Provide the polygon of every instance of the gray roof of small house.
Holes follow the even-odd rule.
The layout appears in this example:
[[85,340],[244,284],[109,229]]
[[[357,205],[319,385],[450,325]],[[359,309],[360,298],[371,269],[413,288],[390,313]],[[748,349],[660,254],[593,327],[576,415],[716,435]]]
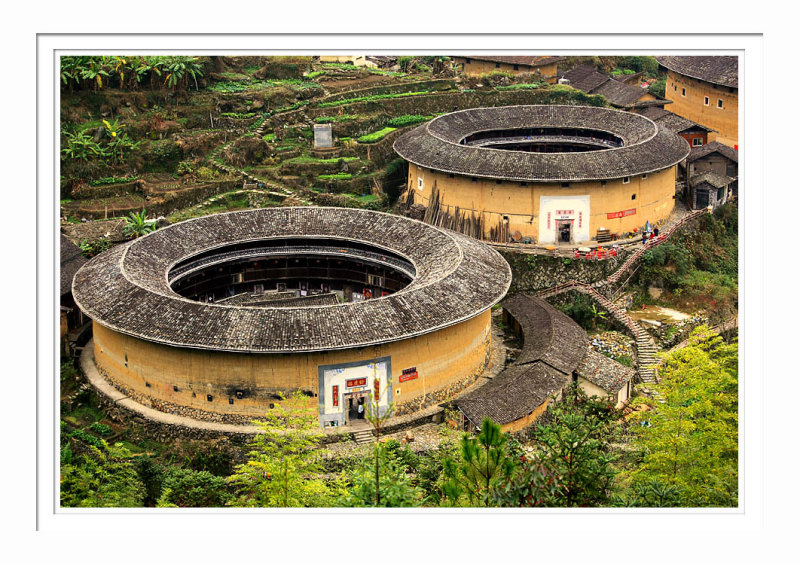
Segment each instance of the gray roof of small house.
[[[404,159],[424,168],[460,175],[517,181],[550,182],[576,182],[620,178],[667,169],[684,159],[689,153],[688,143],[676,134],[644,117],[630,112],[587,106],[531,105],[468,109],[440,116],[399,137],[394,144],[395,151]],[[458,144],[463,139],[475,132],[532,127],[559,127],[597,130],[610,133],[622,139],[623,146],[595,151],[564,153],[538,153],[506,150]]]
[[535,67],[548,65],[566,60],[566,57],[552,56],[502,56],[480,55],[456,55],[459,57],[466,57],[471,59],[510,64],[514,64]]
[[693,128],[701,129],[710,132],[714,130],[685,118],[667,110],[661,107],[649,107],[641,110],[637,113],[646,117],[676,133],[680,133]]
[[[211,215],[174,224],[98,255],[78,271],[72,284],[76,304],[93,320],[113,330],[155,343],[191,348],[258,353],[300,353],[368,346],[414,337],[460,323],[483,312],[502,299],[511,283],[511,268],[497,252],[479,241],[403,217],[358,209],[312,207],[268,208]],[[327,238],[362,242],[401,255],[414,264],[416,276],[408,286],[390,295],[356,303],[302,307],[254,307],[196,302],[178,295],[169,287],[168,274],[173,265],[200,253],[240,242],[293,236]]]
[[724,175],[709,171],[690,177],[689,182],[690,186],[697,187],[705,183],[709,184],[715,188],[721,188],[727,186],[732,183],[734,179]]
[[738,88],[738,57],[734,56],[661,56],[656,58],[659,64],[668,69],[682,75],[727,87]]
[[574,321],[543,300],[533,296],[519,294],[503,302],[503,308],[520,324],[523,335],[523,349],[514,363],[484,385],[453,402],[476,426],[480,426],[483,418],[490,417],[495,423],[504,424],[519,419],[531,413],[570,381],[572,373],[586,356],[589,344],[587,335]]
[[70,293],[72,288],[72,280],[76,273],[88,260],[81,253],[80,248],[73,243],[65,236],[61,233],[60,238],[60,297]]
[[479,427],[486,416],[494,422],[501,425],[523,418],[542,405],[545,401],[569,382],[571,378],[546,364],[540,363],[512,365],[496,376],[489,382],[472,393],[458,399],[454,403],[472,423]]
[[716,152],[732,161],[738,163],[738,152],[734,149],[717,141],[714,141],[701,146],[691,149],[690,153],[687,159],[689,162],[693,162],[715,152]]
[[628,382],[632,380],[635,374],[635,370],[625,366],[614,360],[596,351],[589,347],[587,354],[577,367],[576,371],[579,376],[603,389],[610,394],[614,394]]
[[[581,65],[566,72],[561,76],[571,81],[569,85],[587,93],[601,95],[606,98],[611,105],[620,108],[630,108],[638,105],[640,98],[649,93],[647,89],[630,84],[599,72],[593,67],[589,65]],[[662,99],[657,101],[657,105],[662,106],[670,101]]]
[[577,323],[542,299],[522,294],[518,294],[504,301],[503,308],[521,325],[524,337],[523,350],[517,358],[515,364],[523,364],[541,361],[568,375],[585,354],[588,338],[585,332]]

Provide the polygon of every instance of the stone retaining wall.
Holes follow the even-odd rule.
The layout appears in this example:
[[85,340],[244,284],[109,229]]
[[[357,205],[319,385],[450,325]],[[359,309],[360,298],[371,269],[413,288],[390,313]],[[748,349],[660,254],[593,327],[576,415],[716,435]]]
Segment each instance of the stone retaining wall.
[[512,270],[512,283],[508,293],[509,296],[522,292],[531,293],[574,280],[585,284],[591,284],[607,277],[620,267],[628,255],[628,250],[621,249],[618,256],[596,261],[583,259],[576,259],[520,253],[501,249],[497,249],[510,265]]

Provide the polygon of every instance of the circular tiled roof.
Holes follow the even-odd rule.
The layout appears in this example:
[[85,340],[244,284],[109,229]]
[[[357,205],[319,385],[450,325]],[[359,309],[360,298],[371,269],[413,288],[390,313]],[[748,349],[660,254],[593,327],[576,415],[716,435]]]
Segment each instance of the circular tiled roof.
[[[73,282],[73,295],[78,306],[96,322],[118,332],[166,345],[226,351],[273,353],[307,352],[361,347],[395,341],[442,329],[478,315],[502,299],[511,283],[511,268],[497,252],[476,240],[410,219],[384,213],[342,208],[301,207],[297,208],[271,208],[218,214],[174,224],[98,255],[78,271]],[[255,307],[201,303],[180,296],[169,287],[168,273],[175,264],[206,251],[245,241],[292,238],[323,238],[358,242],[391,251],[410,260],[417,273],[410,285],[391,295],[362,302],[302,307]]]
[[[619,178],[658,171],[674,166],[688,155],[690,148],[683,138],[640,115],[612,109],[584,106],[535,105],[469,109],[440,116],[398,138],[394,144],[395,151],[406,160],[423,167],[452,174],[518,181],[547,182],[576,182]],[[479,132],[523,128],[565,128],[604,132],[622,140],[622,147],[583,152],[545,153],[526,152],[465,145],[460,144],[462,139]]]

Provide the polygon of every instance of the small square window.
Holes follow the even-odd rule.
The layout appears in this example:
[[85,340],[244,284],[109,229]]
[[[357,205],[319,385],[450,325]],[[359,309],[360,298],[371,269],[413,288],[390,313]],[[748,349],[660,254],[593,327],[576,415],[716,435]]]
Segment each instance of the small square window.
[[643,179],[643,180],[647,178],[647,174],[642,174],[641,178]]
[[420,176],[420,178],[418,178],[418,189],[421,190],[423,189],[423,180]]
[[500,64],[499,63],[495,63],[495,68],[500,68]]
[[496,184],[500,185],[501,183],[502,185],[502,180],[496,180]]
[[607,183],[607,181],[605,180],[601,180],[600,182],[601,186],[605,186]]
[[622,179],[622,183],[625,184],[629,183],[630,182],[630,178],[629,177],[625,177]]
[[519,65],[516,65],[516,63],[513,67],[514,70],[517,71],[519,70]]
[[636,200],[636,194],[634,193],[633,195],[632,193],[631,200]]
[[717,108],[722,109],[723,107],[723,101],[722,99],[718,99],[717,106]]
[[568,187],[571,185],[567,182],[562,182],[561,185],[563,187]]
[[693,138],[692,141],[692,146],[695,147],[702,146],[703,144],[703,139],[701,138]]
[[682,88],[682,96],[685,97],[686,95],[686,89],[684,88]]
[[708,96],[704,97],[704,105],[708,106],[710,104],[710,100]]
[[466,58],[465,60],[465,64],[469,64],[471,63],[471,59],[470,58]]

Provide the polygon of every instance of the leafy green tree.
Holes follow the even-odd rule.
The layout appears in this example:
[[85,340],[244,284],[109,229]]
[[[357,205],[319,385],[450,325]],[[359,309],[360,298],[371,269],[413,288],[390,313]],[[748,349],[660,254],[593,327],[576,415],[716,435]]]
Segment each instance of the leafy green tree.
[[157,502],[156,507],[223,507],[231,501],[232,495],[227,491],[228,484],[225,478],[213,475],[209,472],[171,467],[166,471],[161,490],[161,494]]
[[61,150],[61,154],[65,159],[79,161],[89,161],[98,158],[103,158],[107,156],[107,151],[90,136],[83,132],[78,132],[74,133],[63,131],[65,142]]
[[147,219],[145,210],[138,213],[132,212],[126,220],[126,224],[123,228],[122,233],[130,238],[137,238],[155,230],[155,222]]
[[373,448],[375,455],[366,456],[350,475],[346,476],[346,485],[342,486],[344,491],[337,501],[338,505],[348,507],[415,507],[421,504],[424,491],[414,484],[409,472],[408,459],[404,464],[404,457],[392,449],[391,442],[385,443],[377,443]]
[[501,427],[488,418],[484,418],[478,435],[464,434],[461,439],[460,460],[450,458],[444,459],[443,470],[446,481],[441,488],[448,504],[455,505],[465,504],[469,506],[481,505],[490,506],[494,489],[501,480],[509,479],[515,467],[513,460],[506,450],[507,435],[501,431]]
[[616,418],[616,412],[609,402],[587,397],[577,384],[573,382],[565,392],[561,401],[551,403],[547,410],[551,423],[535,428],[534,439],[537,445],[532,462],[536,488],[543,488],[550,497],[550,488],[555,488],[551,497],[544,500],[548,504],[570,507],[581,506],[597,506],[607,504],[610,497],[612,480],[616,472],[612,465],[616,457],[608,453],[607,438],[610,423]]
[[439,506],[443,501],[442,487],[445,481],[445,477],[443,473],[444,467],[444,460],[448,458],[454,458],[458,456],[459,445],[452,440],[445,440],[440,442],[436,450],[430,451],[420,458],[417,476],[418,482],[424,493],[424,498],[423,500],[426,505]]
[[388,395],[389,381],[384,388],[383,395],[389,399],[386,409],[382,411],[380,405],[381,395],[379,392],[379,378],[375,374],[373,377],[374,383],[373,387],[374,392],[374,401],[367,403],[367,407],[365,413],[365,418],[372,426],[375,432],[374,455],[374,506],[382,506],[381,495],[381,488],[382,482],[380,477],[382,456],[381,455],[382,447],[380,443],[380,433],[387,420],[391,417],[394,411],[394,403]]
[[630,507],[675,507],[681,505],[682,497],[680,489],[676,486],[664,483],[657,479],[651,479],[645,482],[640,482],[633,485],[625,495],[615,497],[615,505]]
[[62,422],[61,443],[60,501],[62,507],[141,507],[144,499],[144,488],[138,477],[131,459],[131,453],[119,443],[115,445],[109,445],[104,441],[86,433],[67,433],[66,428]]
[[737,506],[738,500],[738,343],[727,343],[703,325],[691,333],[688,346],[667,354],[659,371],[660,381],[655,387],[661,400],[641,399],[636,402],[650,404],[651,411],[639,411],[634,418],[640,424],[635,426],[636,444],[642,452],[642,463],[623,476],[634,491],[653,480],[677,488],[681,496],[681,506]]
[[143,505],[147,507],[154,507],[161,496],[162,486],[164,478],[164,470],[162,466],[155,463],[150,455],[144,455],[139,457],[135,460],[134,467],[138,477],[144,487]]
[[253,421],[262,430],[251,442],[246,463],[236,466],[235,473],[227,479],[236,489],[237,494],[231,505],[247,507],[315,507],[328,505],[332,494],[327,485],[319,476],[322,472],[319,445],[322,434],[316,417],[306,409],[306,397],[298,390],[293,396],[282,401],[266,413],[264,421]]
[[493,498],[493,504],[502,507],[549,507],[562,505],[561,501],[563,488],[558,476],[552,474],[543,464],[531,461],[523,457],[518,471],[509,479],[503,480],[495,489],[492,494]]

